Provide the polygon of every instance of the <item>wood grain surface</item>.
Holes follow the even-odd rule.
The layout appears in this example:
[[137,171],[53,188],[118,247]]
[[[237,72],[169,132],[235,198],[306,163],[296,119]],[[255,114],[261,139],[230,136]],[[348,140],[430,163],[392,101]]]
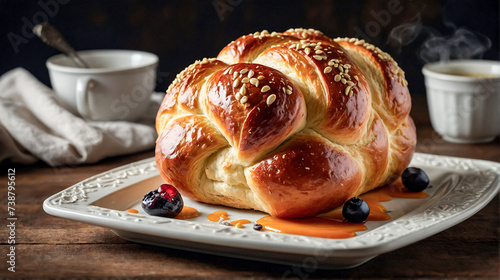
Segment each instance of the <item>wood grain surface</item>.
[[[42,279],[65,278],[119,278],[133,279],[137,278],[152,279],[175,278],[220,279],[267,279],[366,278],[370,279],[391,278],[418,278],[499,279],[500,274],[499,241],[499,200],[498,196],[482,210],[467,220],[447,230],[411,245],[379,256],[357,268],[336,271],[318,270],[308,267],[279,265],[138,244],[122,240],[108,229],[47,215],[42,208],[42,203],[47,197],[89,177],[119,166],[153,156],[153,150],[141,153],[106,159],[96,164],[70,167],[53,168],[41,163],[25,166],[5,163],[1,165],[0,209],[3,222],[0,229],[0,278],[33,278]],[[461,145],[446,143],[433,131],[429,121],[425,96],[417,95],[413,97],[412,115],[418,130],[418,152],[488,160],[500,162],[500,141],[498,137],[493,143],[473,145]],[[16,250],[16,272],[8,272],[7,256],[10,246],[7,242],[9,234],[7,218],[7,168],[16,168]]]

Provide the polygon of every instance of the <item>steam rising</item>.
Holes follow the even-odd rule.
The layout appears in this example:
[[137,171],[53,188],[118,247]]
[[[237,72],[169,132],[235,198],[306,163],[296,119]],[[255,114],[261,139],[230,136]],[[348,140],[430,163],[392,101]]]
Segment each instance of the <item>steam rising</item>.
[[457,28],[452,24],[448,23],[444,23],[455,31],[450,35],[446,35],[440,34],[437,30],[423,25],[418,14],[417,17],[411,22],[396,27],[390,32],[389,41],[401,47],[409,44],[416,40],[419,36],[423,34],[427,37],[417,51],[418,56],[426,63],[440,61],[447,61],[453,59],[469,59],[478,58],[491,47],[491,40],[487,37],[481,34],[472,32],[464,28]]

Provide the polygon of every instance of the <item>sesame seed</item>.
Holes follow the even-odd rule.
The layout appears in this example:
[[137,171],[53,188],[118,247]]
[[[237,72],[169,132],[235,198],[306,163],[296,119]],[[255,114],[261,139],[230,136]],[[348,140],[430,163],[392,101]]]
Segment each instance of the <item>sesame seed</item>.
[[248,78],[252,78],[254,74],[254,71],[252,70],[251,69],[248,73]]
[[323,56],[317,55],[313,55],[313,58],[320,61],[323,59]]
[[268,85],[264,85],[266,86],[262,87],[261,92],[264,93],[270,90],[270,87]]
[[272,94],[268,96],[266,102],[266,103],[269,107],[276,99],[276,95],[274,94]]
[[347,80],[344,78],[342,78],[341,81],[343,84],[346,84]]
[[347,86],[349,87],[346,87],[345,91],[345,95],[349,95],[349,94],[351,90],[352,86]]
[[246,68],[242,70],[239,72],[242,74],[244,74],[248,72],[248,69]]
[[321,50],[321,46],[319,45],[315,45],[317,46],[313,49],[317,50]]
[[287,89],[292,90],[292,86],[291,85],[287,85]]
[[334,61],[330,60],[328,63],[329,66],[333,66],[334,65]]
[[332,70],[332,68],[328,66],[328,68],[327,66],[324,70],[324,73],[327,74],[331,72]]
[[240,92],[238,92],[235,94],[235,98],[239,101],[240,100],[242,96],[241,96]]
[[342,54],[343,52],[344,51],[338,50],[337,51],[337,52]]
[[309,55],[311,53],[311,49],[309,48],[305,48],[305,50],[304,50],[307,55]]
[[240,81],[241,80],[237,79],[235,81],[234,79],[233,86],[234,88],[235,86],[235,88],[239,86]]
[[341,77],[338,73],[336,76],[335,74],[334,80],[335,82],[339,82],[341,79]]
[[356,75],[354,77],[359,83],[359,77]]
[[240,89],[240,94],[243,96],[245,96],[247,91],[246,88],[246,87],[244,84]]
[[241,96],[240,102],[243,104],[247,102],[248,101],[248,97],[247,96],[243,96],[242,98]]
[[256,86],[256,88],[257,86],[258,88],[259,80],[255,78],[251,78],[250,81],[250,83]]
[[292,94],[292,90],[291,89],[287,89],[286,92],[289,96],[290,95]]
[[352,42],[353,42],[357,40],[356,38],[351,38],[347,41]]
[[259,80],[263,80],[265,77],[261,75],[256,78]]
[[317,50],[316,49],[315,54],[320,54],[325,53],[321,50]]
[[310,168],[309,167],[305,167],[306,170],[310,170]]
[[344,68],[341,66],[339,66],[339,68],[340,72],[344,72]]
[[353,86],[355,84],[353,82],[349,81],[347,81],[347,85],[349,86]]
[[283,87],[282,89],[284,93],[286,93],[286,89]]
[[240,81],[243,83],[247,83],[251,80],[248,78],[244,78]]
[[235,71],[233,74],[233,79],[236,79],[239,73],[237,72],[239,71]]

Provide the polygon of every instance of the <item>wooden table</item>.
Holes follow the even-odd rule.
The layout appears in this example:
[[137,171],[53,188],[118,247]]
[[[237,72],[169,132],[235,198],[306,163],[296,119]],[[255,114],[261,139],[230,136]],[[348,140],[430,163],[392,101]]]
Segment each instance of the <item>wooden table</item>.
[[[153,156],[153,150],[141,153],[107,159],[97,164],[74,167],[54,168],[41,164],[26,166],[2,164],[1,210],[4,221],[0,230],[1,253],[0,278],[147,278],[183,277],[190,278],[269,278],[273,279],[286,278],[412,278],[420,277],[431,278],[480,278],[499,279],[500,274],[499,241],[499,196],[477,214],[458,225],[424,240],[392,252],[381,255],[357,268],[338,271],[306,271],[297,267],[278,265],[164,248],[127,242],[114,235],[110,230],[48,215],[42,210],[42,203],[47,197],[91,176],[128,163]],[[477,145],[457,145],[444,142],[430,127],[425,96],[414,96],[412,115],[417,125],[419,143],[416,151],[437,154],[500,161],[500,142],[498,138],[492,143]],[[16,214],[18,218],[16,225],[16,273],[8,272],[6,261],[9,253],[7,219],[6,179],[7,168],[16,168]]]

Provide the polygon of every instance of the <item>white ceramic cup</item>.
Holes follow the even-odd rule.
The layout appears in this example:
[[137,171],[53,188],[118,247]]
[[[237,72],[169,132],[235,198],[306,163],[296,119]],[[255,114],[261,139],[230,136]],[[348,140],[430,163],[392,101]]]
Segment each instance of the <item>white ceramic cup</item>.
[[88,63],[90,68],[80,68],[69,58],[63,54],[57,55],[48,59],[46,63],[53,89],[63,102],[66,108],[73,113],[88,120],[97,121],[113,121],[117,120],[130,121],[135,121],[143,114],[148,107],[156,82],[156,70],[158,63],[158,57],[151,53],[129,50],[90,50],[77,52],[79,56]]
[[492,141],[500,132],[500,62],[483,60],[454,60],[447,62],[441,62],[426,64],[422,69],[425,79],[430,118],[433,129],[447,141],[455,143],[480,143]]

